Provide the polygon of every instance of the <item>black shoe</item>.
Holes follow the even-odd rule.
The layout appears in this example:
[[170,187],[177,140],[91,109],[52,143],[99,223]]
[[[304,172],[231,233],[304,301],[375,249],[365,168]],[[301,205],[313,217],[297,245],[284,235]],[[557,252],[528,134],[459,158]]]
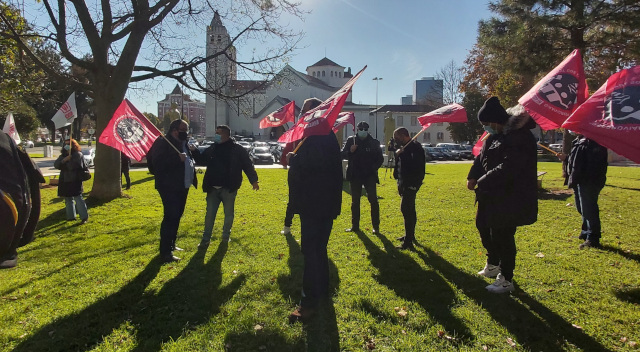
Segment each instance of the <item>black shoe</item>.
[[401,237],[396,238],[396,240],[400,241],[404,241],[405,240],[405,236],[401,236]]
[[167,263],[175,262],[180,260],[182,259],[173,255],[168,255],[170,256],[164,256],[161,258],[162,262]]
[[586,240],[587,238],[586,234],[582,234],[582,233],[578,236],[576,237],[581,240]]
[[345,229],[345,232],[358,232],[361,230],[357,227],[351,227],[353,228],[349,228]]
[[579,249],[594,248],[601,249],[602,247],[599,242],[595,242],[588,240],[586,240],[586,241],[579,245]]

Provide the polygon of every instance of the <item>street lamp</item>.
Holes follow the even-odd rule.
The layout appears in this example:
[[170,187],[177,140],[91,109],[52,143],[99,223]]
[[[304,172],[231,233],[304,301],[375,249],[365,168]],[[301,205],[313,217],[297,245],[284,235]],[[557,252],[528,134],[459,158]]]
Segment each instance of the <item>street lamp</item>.
[[376,81],[376,106],[375,121],[376,131],[375,136],[376,134],[376,139],[378,139],[378,134],[377,136],[378,130],[378,120],[377,116],[378,102],[378,82],[384,78],[378,77],[374,77],[372,80]]

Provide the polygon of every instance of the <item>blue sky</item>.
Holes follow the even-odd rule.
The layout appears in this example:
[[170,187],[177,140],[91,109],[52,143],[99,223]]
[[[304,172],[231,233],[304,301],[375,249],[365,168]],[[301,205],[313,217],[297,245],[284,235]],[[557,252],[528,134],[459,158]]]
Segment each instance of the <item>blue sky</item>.
[[[297,70],[305,72],[306,68],[326,56],[341,66],[351,67],[353,74],[368,64],[367,69],[353,88],[353,102],[365,104],[376,104],[376,82],[371,78],[382,77],[378,84],[378,104],[400,104],[401,97],[412,93],[414,80],[427,76],[432,76],[453,59],[458,65],[463,65],[465,59],[476,40],[478,21],[491,17],[486,0],[424,0],[412,1],[404,0],[392,1],[370,0],[302,0],[303,9],[313,11],[305,17],[304,21],[290,21],[291,28],[304,30],[305,36],[301,44],[302,48],[293,54],[289,64]],[[160,82],[160,88],[145,92],[128,93],[128,98],[141,110],[157,114],[157,102],[173,89],[175,81]],[[238,47],[238,52],[251,52],[252,47]],[[202,32],[199,46],[204,46],[205,32],[203,27]],[[197,98],[204,100],[201,95],[191,94]]]

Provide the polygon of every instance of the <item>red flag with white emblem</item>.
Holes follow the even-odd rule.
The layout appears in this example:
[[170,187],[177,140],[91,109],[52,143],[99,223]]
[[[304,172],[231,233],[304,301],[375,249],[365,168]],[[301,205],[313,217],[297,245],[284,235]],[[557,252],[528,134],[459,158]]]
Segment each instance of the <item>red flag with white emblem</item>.
[[423,129],[427,129],[432,123],[449,122],[468,122],[466,111],[463,106],[453,103],[442,107],[428,113],[417,118],[422,127],[423,125]]
[[259,128],[263,129],[271,127],[277,127],[283,125],[288,122],[293,122],[295,119],[295,115],[294,111],[295,107],[295,102],[291,100],[291,102],[283,106],[279,109],[274,112],[268,115],[260,121]]
[[125,98],[103,131],[99,138],[99,142],[112,147],[122,152],[129,157],[139,161],[147,154],[153,143],[161,134],[157,127],[150,122],[134,105]]

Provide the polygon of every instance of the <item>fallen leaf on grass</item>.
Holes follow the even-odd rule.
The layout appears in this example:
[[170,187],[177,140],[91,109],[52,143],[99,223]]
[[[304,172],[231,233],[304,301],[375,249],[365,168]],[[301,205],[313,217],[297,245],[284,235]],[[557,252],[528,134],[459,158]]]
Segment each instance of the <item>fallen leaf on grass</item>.
[[278,255],[278,259],[282,259],[285,255],[284,253],[279,253]]
[[482,345],[482,349],[485,351],[488,351],[488,346],[484,345]]
[[19,339],[22,339],[28,335],[29,334],[25,333],[21,335],[20,334]]
[[581,326],[574,324],[571,325],[574,327],[574,328],[582,330],[583,328]]
[[2,299],[9,300],[18,300],[18,297],[14,296],[5,296],[3,297],[2,298]]
[[514,339],[508,338],[506,340],[508,344],[512,347],[515,347],[516,345],[516,343],[512,340]]
[[547,289],[546,292],[552,292],[555,290],[553,289]]
[[637,347],[638,343],[637,345],[637,342],[633,341],[629,341],[629,346],[634,348]]
[[236,310],[239,312],[241,312],[244,308],[246,306],[243,305],[241,306]]
[[539,258],[543,258],[546,256],[541,252],[540,252],[536,254],[536,257]]
[[401,330],[401,333],[405,335],[408,333],[404,330]]
[[456,339],[446,334],[444,331],[440,330],[439,330],[437,334],[439,338],[443,338],[451,341]]
[[260,324],[256,324],[254,327],[254,330],[257,331],[262,331],[264,327],[262,327],[264,326]]
[[620,341],[624,343],[627,342],[628,338],[627,340],[627,337],[623,337],[619,339],[621,340]]

